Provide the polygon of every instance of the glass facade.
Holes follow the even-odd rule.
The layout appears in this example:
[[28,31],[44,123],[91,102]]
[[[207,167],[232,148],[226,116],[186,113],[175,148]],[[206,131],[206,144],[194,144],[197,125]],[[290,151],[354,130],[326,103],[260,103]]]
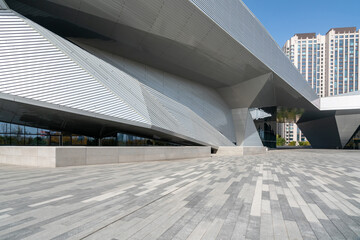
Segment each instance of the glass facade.
[[[359,90],[358,80],[359,68],[358,62],[359,56],[359,39],[353,35],[341,35],[335,34],[335,41],[332,40],[330,56],[330,95],[335,95],[355,91]],[[339,36],[340,40],[336,39]]]
[[97,138],[64,132],[32,127],[13,123],[0,122],[0,145],[34,146],[106,146],[178,146],[179,144],[160,140],[156,140],[123,133],[114,133],[113,135],[101,138]]
[[258,132],[264,146],[271,148],[276,148],[276,116],[277,108],[275,107],[265,107],[267,108],[256,109],[258,108],[252,109],[250,109],[250,112],[253,118],[255,126]]
[[359,126],[355,133],[350,140],[345,146],[344,148],[349,149],[360,149],[360,126]]

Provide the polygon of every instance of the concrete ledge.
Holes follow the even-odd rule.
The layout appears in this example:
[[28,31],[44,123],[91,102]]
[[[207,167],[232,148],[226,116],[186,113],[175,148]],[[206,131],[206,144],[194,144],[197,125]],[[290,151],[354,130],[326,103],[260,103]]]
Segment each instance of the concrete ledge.
[[109,164],[129,162],[154,161],[169,160],[193,158],[210,157],[211,155],[211,148],[206,146],[186,147],[113,147],[49,147],[15,146],[0,146],[0,163],[15,165],[39,167],[58,167],[103,164]]
[[244,151],[243,155],[250,155],[265,154],[268,150],[268,148],[266,147],[243,147],[243,151]]
[[243,148],[238,146],[220,146],[217,151],[215,155],[220,156],[242,156],[243,154]]
[[233,146],[235,147],[229,146],[220,146],[218,150],[215,155],[218,156],[236,156],[251,155],[262,154],[266,153],[268,149],[265,147],[251,147]]

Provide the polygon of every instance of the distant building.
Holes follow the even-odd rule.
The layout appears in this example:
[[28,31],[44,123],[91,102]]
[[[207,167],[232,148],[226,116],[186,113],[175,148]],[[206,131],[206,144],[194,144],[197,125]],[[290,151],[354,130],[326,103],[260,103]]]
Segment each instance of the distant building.
[[[354,27],[346,27],[344,28],[332,28],[324,35],[313,33],[302,33],[296,34],[285,43],[283,47],[284,53],[288,56],[290,60],[298,69],[304,78],[320,97],[324,97],[342,94],[359,90],[360,77],[359,52],[359,30]],[[280,123],[278,129],[284,129],[284,132],[278,132],[286,141],[286,143],[300,139],[304,139],[303,135],[295,123]]]
[[327,51],[326,58],[326,76],[327,90],[326,96],[330,96],[359,90],[360,75],[359,54],[359,34],[360,30],[357,30],[353,27],[348,28],[331,28],[326,35],[326,47]]
[[287,122],[289,123],[278,123],[277,126],[277,132],[281,137],[285,139],[285,143],[288,144],[293,141],[297,142],[297,146],[299,142],[303,142],[308,141],[302,133],[299,127],[294,123]]
[[359,54],[359,30],[354,27],[347,27],[345,28],[333,28],[328,31],[326,35],[311,33],[306,33],[296,34],[284,44],[283,50],[290,60],[298,69],[305,79],[320,97],[336,95],[359,90],[360,75]]
[[292,63],[296,66],[305,79],[320,97],[324,97],[326,92],[325,81],[325,48],[326,44],[325,40],[325,36],[319,35],[314,34],[316,33],[305,33],[301,34],[296,34],[289,40],[284,44],[283,50],[290,59]]

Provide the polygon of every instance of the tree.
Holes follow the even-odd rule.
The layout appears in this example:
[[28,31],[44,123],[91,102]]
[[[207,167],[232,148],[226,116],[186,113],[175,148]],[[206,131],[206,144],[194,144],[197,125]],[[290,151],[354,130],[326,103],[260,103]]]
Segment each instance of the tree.
[[304,109],[292,108],[278,107],[277,110],[277,122],[279,123],[292,122],[296,122],[300,116],[304,113]]
[[276,137],[276,146],[284,146],[285,144],[285,139],[278,135]]
[[290,146],[296,146],[296,141],[292,141],[287,145]]
[[303,141],[305,142],[299,142],[299,145],[302,146],[310,146],[310,143],[307,141]]

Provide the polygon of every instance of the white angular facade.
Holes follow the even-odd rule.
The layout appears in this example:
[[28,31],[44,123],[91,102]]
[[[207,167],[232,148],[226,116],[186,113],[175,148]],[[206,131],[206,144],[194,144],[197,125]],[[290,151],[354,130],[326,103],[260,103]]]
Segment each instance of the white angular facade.
[[216,1],[174,1],[138,0],[116,1],[56,1],[9,0],[1,1],[0,20],[0,59],[2,70],[0,78],[0,122],[54,130],[60,132],[80,134],[100,139],[115,135],[119,132],[184,145],[206,145],[215,148],[222,146],[262,146],[267,134],[275,134],[269,124],[260,125],[253,121],[250,109],[264,109],[279,106],[304,108],[308,111],[320,112],[320,101],[265,29],[241,1],[231,1],[224,3]]

